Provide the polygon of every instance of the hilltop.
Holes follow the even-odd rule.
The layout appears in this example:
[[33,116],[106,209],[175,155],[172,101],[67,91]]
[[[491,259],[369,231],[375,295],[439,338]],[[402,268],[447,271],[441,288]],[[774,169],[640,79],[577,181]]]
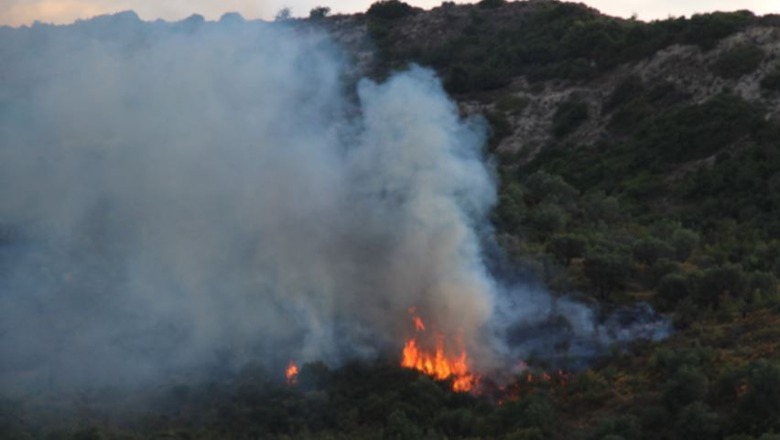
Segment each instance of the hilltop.
[[[557,296],[572,296],[609,309],[646,302],[673,321],[675,332],[662,342],[641,341],[581,371],[557,372],[543,359],[528,359],[529,367],[502,388],[487,381],[480,397],[451,392],[449,385],[392,365],[395,360],[350,364],[331,370],[322,362],[303,364],[297,386],[280,383],[276,373],[248,364],[237,373],[202,383],[185,382],[154,390],[158,405],[114,420],[101,407],[122,406],[105,391],[86,393],[78,406],[80,421],[65,420],[41,402],[0,401],[0,427],[11,435],[60,438],[452,438],[633,440],[676,439],[776,440],[780,431],[780,141],[780,15],[758,17],[749,12],[715,13],[650,22],[610,17],[582,4],[537,0],[511,2],[487,0],[469,6],[446,2],[428,12],[395,0],[383,0],[362,14],[330,16],[321,8],[308,19],[280,20],[294,29],[325,29],[344,47],[353,67],[349,81],[364,75],[380,81],[414,63],[435,70],[463,116],[482,116],[491,133],[483,154],[494,161],[500,190],[491,216],[494,241],[501,250],[496,269],[545,286]],[[129,13],[82,23],[93,26],[114,26],[139,21]],[[178,24],[184,29],[205,24],[195,16]],[[230,14],[218,24],[228,26],[242,18]],[[60,431],[34,425],[42,419]]]

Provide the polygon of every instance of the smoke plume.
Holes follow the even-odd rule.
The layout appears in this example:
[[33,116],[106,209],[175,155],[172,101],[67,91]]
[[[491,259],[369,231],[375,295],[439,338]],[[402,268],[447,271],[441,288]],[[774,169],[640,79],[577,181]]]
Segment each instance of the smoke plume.
[[231,18],[215,23],[194,19],[176,23],[143,22],[130,12],[60,27],[0,28],[0,378],[2,390],[109,384],[130,385],[188,371],[226,357],[235,364],[256,360],[278,369],[289,360],[338,362],[398,352],[409,327],[407,310],[413,306],[444,334],[459,334],[480,368],[493,368],[507,352],[519,356],[531,348],[512,351],[506,345],[524,321],[534,326],[554,310],[589,328],[566,327],[576,335],[599,333],[587,306],[556,307],[550,295],[501,286],[489,275],[480,243],[489,231],[487,216],[496,199],[496,186],[482,151],[486,131],[479,121],[461,119],[432,72],[416,67],[381,82],[345,80],[350,60],[326,34],[308,29]]
[[443,332],[463,332],[474,349],[484,345],[479,333],[492,311],[492,285],[482,263],[477,231],[494,201],[496,188],[482,157],[483,129],[477,122],[462,121],[431,72],[416,67],[381,84],[361,80],[354,100],[344,79],[346,58],[325,34],[260,22],[226,21],[219,23],[143,23],[131,12],[61,27],[1,29],[0,136],[0,220],[6,233],[2,247],[0,287],[0,370],[5,388],[24,379],[56,378],[71,383],[134,381],[211,361],[219,352],[240,360],[258,359],[276,366],[291,358],[336,363],[346,358],[371,356],[400,346],[409,306],[424,310]]

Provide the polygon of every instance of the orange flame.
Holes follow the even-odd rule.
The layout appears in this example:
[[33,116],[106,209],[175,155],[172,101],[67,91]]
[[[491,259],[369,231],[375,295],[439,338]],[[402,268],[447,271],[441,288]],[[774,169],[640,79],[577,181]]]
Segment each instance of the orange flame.
[[[406,368],[415,369],[439,380],[452,379],[452,389],[457,392],[466,392],[471,391],[478,381],[478,376],[470,372],[468,364],[468,357],[462,342],[458,337],[455,341],[459,348],[458,356],[448,356],[445,347],[445,340],[444,335],[434,332],[435,348],[433,352],[427,351],[420,347],[416,337],[407,340],[403,348],[401,366]],[[412,316],[415,327],[417,333],[425,332],[426,328],[421,318],[415,314],[415,309],[410,307],[409,311]]]
[[299,370],[298,367],[294,361],[290,361],[285,371],[286,378],[289,385],[295,385],[297,382],[297,378]]

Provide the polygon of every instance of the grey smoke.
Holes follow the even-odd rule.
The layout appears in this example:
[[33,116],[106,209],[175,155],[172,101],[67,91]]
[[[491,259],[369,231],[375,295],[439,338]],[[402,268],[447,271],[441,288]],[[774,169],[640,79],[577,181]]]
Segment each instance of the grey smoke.
[[[369,358],[398,350],[409,330],[407,308],[414,306],[445,334],[462,334],[479,368],[492,368],[529,350],[508,348],[504,339],[513,324],[540,318],[534,307],[551,315],[551,296],[499,285],[487,271],[480,240],[489,232],[487,216],[496,199],[496,185],[482,151],[486,128],[479,120],[463,120],[431,71],[415,67],[379,84],[364,79],[355,85],[345,80],[350,60],[324,32],[235,19],[215,23],[194,19],[176,23],[144,23],[130,12],[60,27],[0,28],[0,224],[5,235],[0,248],[0,390],[11,391],[31,386],[133,384],[205,365],[226,353],[237,363],[259,360],[274,369],[291,359],[337,364],[351,358]],[[565,316],[589,313],[587,307],[574,304]],[[577,321],[592,330],[597,324],[586,315]]]
[[245,360],[260,359],[272,365],[291,359],[336,362],[349,357],[365,357],[398,347],[409,324],[407,309],[417,305],[444,331],[477,335],[492,309],[492,284],[483,267],[476,229],[494,202],[495,186],[481,154],[485,130],[476,122],[462,121],[431,72],[416,67],[379,85],[365,80],[357,85],[358,103],[351,101],[343,82],[346,60],[326,34],[258,22],[188,23],[144,23],[129,13],[66,26],[3,30],[0,137],[0,220],[14,237],[3,247],[1,309],[0,369],[7,384],[24,377],[62,377],[73,382],[136,380],[207,361],[223,350]]

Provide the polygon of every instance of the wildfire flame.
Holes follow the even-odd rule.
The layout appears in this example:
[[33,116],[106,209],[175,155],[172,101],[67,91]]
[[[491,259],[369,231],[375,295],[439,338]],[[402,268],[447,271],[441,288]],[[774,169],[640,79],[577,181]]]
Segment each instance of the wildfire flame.
[[299,371],[298,367],[294,361],[290,361],[285,371],[286,380],[289,385],[295,385],[297,382],[297,376]]
[[436,346],[433,351],[423,349],[417,339],[426,334],[426,327],[421,317],[416,314],[415,308],[410,308],[409,312],[412,316],[415,329],[415,336],[406,341],[403,349],[401,365],[406,368],[415,369],[439,380],[452,379],[452,389],[457,392],[467,392],[472,390],[480,378],[471,372],[468,365],[468,357],[464,345],[459,337],[453,338],[459,354],[454,356],[449,354],[445,347],[445,338],[443,334],[433,331],[433,338]]

